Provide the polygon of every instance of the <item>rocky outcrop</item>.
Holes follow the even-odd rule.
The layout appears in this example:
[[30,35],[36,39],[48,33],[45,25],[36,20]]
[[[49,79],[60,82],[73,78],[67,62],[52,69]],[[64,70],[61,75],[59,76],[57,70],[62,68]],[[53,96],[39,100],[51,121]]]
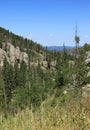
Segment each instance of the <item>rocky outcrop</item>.
[[23,58],[23,60],[27,65],[28,63],[28,59],[29,61],[27,53],[23,52],[22,51],[20,56],[22,61]]
[[1,44],[3,45],[1,49],[0,47],[0,66],[3,66],[3,63],[5,56],[7,60],[10,64],[14,65],[15,61],[18,60],[16,61],[21,62],[23,60],[28,66],[28,56],[26,52],[21,52],[19,47],[17,45],[16,49],[11,43],[5,43]]
[[89,59],[90,57],[90,51],[87,51],[86,54],[86,58]]
[[87,51],[86,54],[85,59],[86,57],[85,63],[87,67],[88,72],[87,73],[87,77],[90,77],[90,51]]
[[0,48],[0,66],[2,67],[3,66],[3,62],[6,56],[8,63],[9,61],[9,59],[6,53],[3,49]]
[[85,97],[90,97],[90,84],[88,84],[83,87],[82,88],[82,96]]
[[87,51],[86,54],[86,61],[85,59],[86,66],[87,64],[90,68],[90,51]]

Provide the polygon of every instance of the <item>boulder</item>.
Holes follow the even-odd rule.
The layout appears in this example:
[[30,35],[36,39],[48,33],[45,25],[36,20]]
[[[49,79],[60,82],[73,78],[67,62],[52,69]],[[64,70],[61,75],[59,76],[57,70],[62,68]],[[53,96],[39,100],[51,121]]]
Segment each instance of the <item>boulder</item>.
[[88,84],[83,87],[82,88],[82,96],[85,97],[90,97],[90,84]]
[[85,60],[85,64],[89,66],[90,68],[90,58]]
[[87,51],[86,54],[86,58],[89,59],[90,59],[90,51]]

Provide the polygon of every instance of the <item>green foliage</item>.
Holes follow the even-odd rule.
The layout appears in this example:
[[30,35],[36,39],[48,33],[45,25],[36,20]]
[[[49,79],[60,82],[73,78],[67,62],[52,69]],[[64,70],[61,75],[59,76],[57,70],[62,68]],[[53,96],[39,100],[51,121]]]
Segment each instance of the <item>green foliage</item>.
[[9,103],[12,97],[13,83],[13,77],[14,77],[13,73],[14,75],[13,71],[13,67],[10,65],[9,64],[7,61],[7,60],[5,57],[4,64],[2,72],[4,83],[5,92],[7,100],[7,105]]
[[86,84],[87,82],[87,72],[88,72],[87,68],[85,64],[85,60],[83,55],[80,55],[76,62],[76,79],[77,87],[80,87]]
[[28,88],[26,88],[18,87],[16,90],[16,91],[13,96],[14,102],[13,100],[12,106],[14,106],[13,110],[14,112],[16,108],[17,110],[20,109],[22,109],[20,110],[27,108],[25,107],[30,106],[30,93]]
[[20,81],[20,86],[26,87],[25,86],[27,79],[27,66],[25,62],[23,60],[20,65],[20,79],[19,83]]
[[3,87],[3,80],[1,71],[1,67],[0,70],[0,106],[3,107],[4,103],[4,97],[3,99],[4,94]]
[[[6,58],[5,57],[3,68],[2,66],[2,71],[0,71],[0,99],[2,108],[6,107],[7,109],[10,113],[17,112],[18,109],[24,109],[28,106],[29,107],[33,106],[35,110],[42,104],[40,103],[50,97],[53,93],[55,94],[55,98],[61,98],[60,102],[60,106],[66,101],[68,97],[66,95],[62,94],[65,86],[74,86],[74,80],[75,82],[75,87],[80,87],[89,82],[90,78],[87,78],[87,68],[84,61],[85,61],[84,56],[86,50],[88,50],[88,45],[86,44],[83,49],[82,47],[79,51],[79,53],[78,57],[75,57],[69,54],[64,45],[63,48],[63,52],[58,52],[54,51],[50,52],[46,49],[43,49],[40,45],[33,41],[26,38],[26,39],[20,36],[16,35],[9,31],[2,28],[0,28],[0,48],[2,48],[3,44],[3,42],[9,42],[12,44],[16,47],[19,46],[20,50],[27,53],[29,58],[28,65],[23,61],[18,62],[17,60],[14,65],[14,66],[10,65]],[[55,107],[56,103],[56,99],[53,99],[51,106]],[[79,43],[79,37],[76,37],[76,42]],[[7,43],[4,48],[5,51],[7,51]],[[70,64],[71,60],[74,64]]]
[[40,106],[42,99],[42,92],[43,94],[42,90],[43,92],[43,87],[38,84],[34,83],[33,84],[33,85],[30,89],[30,102],[33,106],[33,107],[37,108],[36,107]]
[[2,40],[0,38],[0,48],[2,48]]
[[89,51],[90,51],[90,44],[85,43],[83,47],[83,49],[86,51],[84,52]]
[[79,36],[75,36],[75,39],[76,43],[79,43],[80,39]]
[[62,59],[64,63],[68,58],[67,49],[66,50],[65,45],[63,45],[63,50]]
[[58,54],[56,68],[57,69],[56,76],[56,87],[57,87],[61,88],[69,83],[69,80],[71,76],[73,68],[74,67],[70,66],[69,62],[70,58],[66,49],[64,45],[64,51],[62,53]]
[[15,89],[20,86],[20,71],[17,60],[14,65],[14,87]]

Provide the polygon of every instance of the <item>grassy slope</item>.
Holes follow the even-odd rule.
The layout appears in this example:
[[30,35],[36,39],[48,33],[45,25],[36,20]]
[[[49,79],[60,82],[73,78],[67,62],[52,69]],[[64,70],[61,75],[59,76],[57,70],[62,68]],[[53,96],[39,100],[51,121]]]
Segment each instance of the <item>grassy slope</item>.
[[76,94],[71,94],[63,95],[59,97],[55,97],[55,93],[53,96],[47,99],[47,101],[43,102],[39,109],[36,110],[36,112],[33,112],[32,108],[30,109],[26,108],[28,109],[19,112],[14,116],[16,117],[10,116],[9,115],[7,119],[6,119],[2,116],[0,116],[0,130],[90,130],[90,101],[87,97],[87,99],[82,99],[81,101],[80,95]]

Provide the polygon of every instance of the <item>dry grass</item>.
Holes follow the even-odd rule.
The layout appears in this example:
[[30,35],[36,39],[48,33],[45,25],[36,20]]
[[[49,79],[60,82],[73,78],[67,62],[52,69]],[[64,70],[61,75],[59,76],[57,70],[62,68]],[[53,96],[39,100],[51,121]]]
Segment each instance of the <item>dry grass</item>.
[[67,102],[67,101],[62,105],[60,106],[58,103],[55,107],[51,107],[51,103],[52,99],[50,99],[50,100],[43,103],[42,104],[39,109],[35,112],[33,112],[31,108],[30,111],[28,108],[25,110],[18,112],[19,113],[14,116],[16,117],[10,116],[6,119],[2,116],[0,116],[0,130],[90,130],[90,100],[88,99],[82,99],[82,101],[75,99],[73,99]]

